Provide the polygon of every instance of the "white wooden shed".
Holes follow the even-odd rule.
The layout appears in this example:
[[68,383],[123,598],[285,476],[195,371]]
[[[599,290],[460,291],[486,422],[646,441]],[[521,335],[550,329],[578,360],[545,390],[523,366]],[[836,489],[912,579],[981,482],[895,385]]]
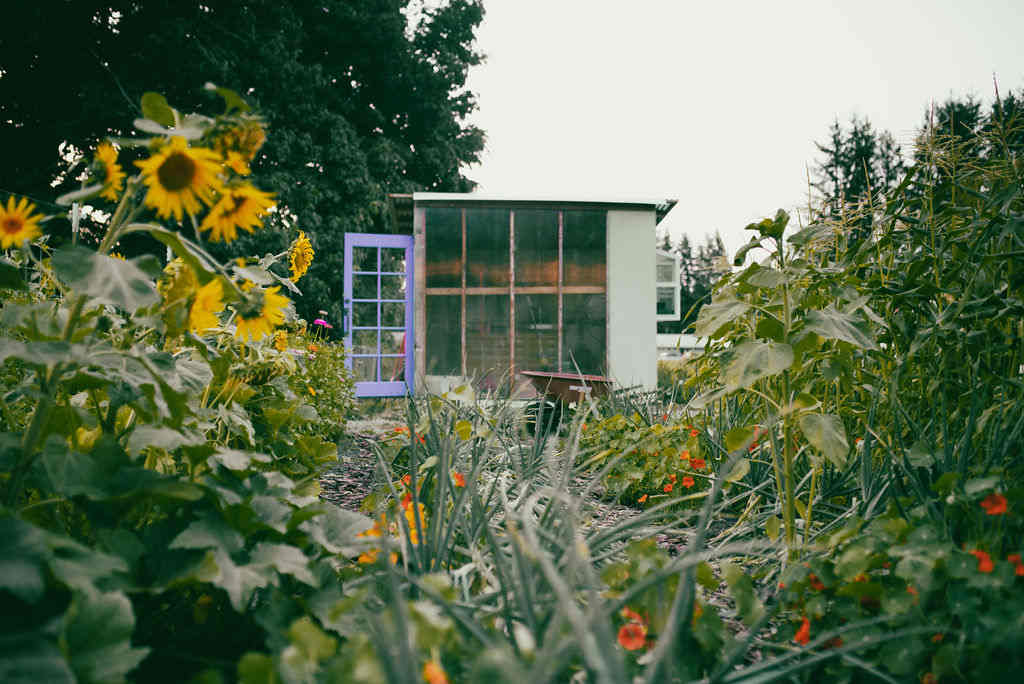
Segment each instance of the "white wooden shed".
[[[362,382],[365,393],[378,394],[385,383],[401,382],[415,390],[443,391],[470,378],[481,388],[492,388],[525,370],[601,375],[612,378],[619,386],[656,387],[656,329],[657,311],[655,229],[676,202],[663,199],[508,196],[491,194],[417,193],[391,196],[396,236],[408,235],[411,262],[387,267],[383,245],[377,255],[377,321],[369,320],[374,300],[356,296],[346,277],[346,306],[363,307],[365,315],[351,319],[346,335],[360,337],[351,349],[358,390]],[[346,242],[346,270],[355,269],[355,277],[376,275],[351,254]],[[386,298],[385,280],[403,270],[413,286],[391,287],[392,299]],[[412,316],[402,320],[382,315],[390,301],[398,311],[399,293]],[[396,347],[398,330],[415,344]],[[372,263],[372,254],[364,253],[362,263]],[[404,365],[397,377],[394,368]]]

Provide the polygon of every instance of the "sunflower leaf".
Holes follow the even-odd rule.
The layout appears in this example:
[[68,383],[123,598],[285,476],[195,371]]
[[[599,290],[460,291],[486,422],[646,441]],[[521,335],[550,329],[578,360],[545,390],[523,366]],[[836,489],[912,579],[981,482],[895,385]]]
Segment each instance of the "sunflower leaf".
[[134,263],[106,256],[80,246],[69,246],[56,251],[52,258],[52,265],[59,278],[74,290],[129,312],[157,303],[159,296],[150,277]]
[[142,95],[141,102],[141,107],[143,115],[148,119],[156,122],[168,128],[174,127],[176,122],[175,111],[170,106],[164,96],[158,93],[152,92],[147,92]]
[[94,184],[62,195],[57,198],[56,203],[62,205],[67,205],[80,200],[89,198],[98,194],[103,188],[103,184]]
[[6,258],[0,257],[0,288],[23,290],[27,287],[21,276],[19,267]]

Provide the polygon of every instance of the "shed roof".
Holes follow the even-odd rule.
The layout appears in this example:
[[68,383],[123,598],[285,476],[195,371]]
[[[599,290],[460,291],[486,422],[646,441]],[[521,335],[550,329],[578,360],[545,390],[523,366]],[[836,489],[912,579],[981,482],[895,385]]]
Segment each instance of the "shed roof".
[[396,223],[400,225],[406,223],[406,214],[411,220],[411,210],[414,204],[447,204],[488,203],[510,205],[558,205],[563,206],[570,205],[593,208],[620,208],[653,209],[656,213],[656,222],[660,223],[677,203],[677,199],[628,197],[586,196],[575,195],[557,196],[487,193],[450,193],[417,192],[410,194],[389,194],[396,216]]

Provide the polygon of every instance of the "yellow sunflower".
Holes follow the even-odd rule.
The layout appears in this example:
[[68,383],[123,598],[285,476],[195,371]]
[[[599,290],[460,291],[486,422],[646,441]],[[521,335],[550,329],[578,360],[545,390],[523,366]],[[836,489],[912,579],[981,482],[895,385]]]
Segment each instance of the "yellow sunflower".
[[105,142],[98,145],[94,165],[98,171],[103,184],[103,189],[100,196],[112,202],[117,202],[119,194],[124,186],[125,173],[117,162],[118,152],[110,143]]
[[292,244],[289,251],[289,258],[292,280],[296,281],[306,273],[313,260],[314,252],[311,243],[301,230],[298,237]]
[[262,302],[252,306],[249,311],[238,310],[235,323],[236,327],[235,337],[243,340],[254,341],[272,333],[275,327],[284,322],[284,309],[289,303],[288,298],[278,294],[279,286],[274,286],[262,291]]
[[241,153],[234,150],[229,150],[225,156],[225,166],[233,170],[236,174],[244,176],[250,175],[251,171],[249,166],[245,158]]
[[216,314],[224,309],[223,294],[223,286],[218,278],[215,278],[199,289],[189,312],[189,327],[194,333],[199,334],[218,325],[219,320]]
[[157,282],[157,289],[167,304],[172,304],[189,299],[200,286],[193,271],[179,256],[166,265],[160,278]]
[[284,352],[288,350],[288,336],[286,331],[282,330],[278,330],[274,336],[274,346],[277,351]]
[[265,127],[262,121],[254,117],[243,117],[218,134],[213,141],[213,145],[225,158],[233,168],[231,152],[236,152],[240,161],[248,168],[248,164],[253,161],[266,139]]
[[156,210],[160,218],[167,218],[173,214],[176,220],[181,221],[184,212],[195,214],[201,209],[200,200],[207,205],[214,204],[214,194],[222,190],[222,182],[218,175],[220,171],[220,156],[214,151],[204,148],[190,148],[183,137],[174,136],[169,143],[146,160],[134,162],[143,171],[143,180],[148,187],[145,203]]
[[274,204],[271,193],[262,192],[247,182],[224,189],[220,199],[207,215],[200,226],[200,231],[210,231],[210,240],[216,242],[223,240],[229,242],[237,238],[237,228],[242,228],[251,233],[256,228],[262,225],[261,219]]
[[35,209],[35,205],[29,202],[27,198],[23,198],[16,204],[13,196],[9,196],[6,208],[0,205],[0,248],[7,249],[13,246],[19,246],[26,241],[37,237],[42,233],[37,223],[43,216],[31,214]]

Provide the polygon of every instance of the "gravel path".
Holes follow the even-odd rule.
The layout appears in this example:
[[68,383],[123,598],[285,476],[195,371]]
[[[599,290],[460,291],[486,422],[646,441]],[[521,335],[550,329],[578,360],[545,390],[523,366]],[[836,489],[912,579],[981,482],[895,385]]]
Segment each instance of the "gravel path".
[[[393,430],[397,423],[383,419],[363,421],[353,421],[349,423],[346,437],[339,444],[338,462],[321,475],[321,499],[357,512],[363,500],[381,482],[377,472],[377,459],[372,447],[378,436]],[[609,528],[639,513],[637,509],[590,496],[587,503],[588,525],[594,528]],[[683,542],[682,537],[659,534],[655,537],[660,546],[674,552]],[[576,484],[582,485],[582,480]]]

